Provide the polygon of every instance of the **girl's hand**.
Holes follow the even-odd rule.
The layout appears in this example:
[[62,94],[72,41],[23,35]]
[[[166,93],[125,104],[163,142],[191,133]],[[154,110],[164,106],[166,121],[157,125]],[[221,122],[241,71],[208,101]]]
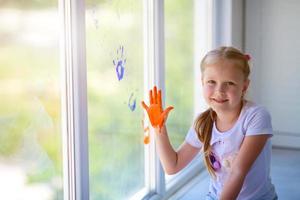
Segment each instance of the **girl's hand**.
[[151,123],[151,124],[154,128],[157,127],[161,128],[164,124],[170,111],[174,108],[173,106],[169,106],[167,109],[163,110],[162,107],[161,91],[160,89],[157,93],[157,88],[155,85],[152,92],[152,90],[149,91],[149,100],[150,104],[148,107],[143,100],[142,103],[143,108],[147,111],[149,119]]

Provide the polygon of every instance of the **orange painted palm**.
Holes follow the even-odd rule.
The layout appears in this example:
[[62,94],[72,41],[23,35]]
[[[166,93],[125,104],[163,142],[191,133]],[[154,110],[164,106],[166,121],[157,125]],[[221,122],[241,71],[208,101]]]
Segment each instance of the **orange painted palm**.
[[[150,122],[153,127],[157,127],[161,128],[164,124],[167,118],[168,114],[173,108],[172,106],[169,106],[167,109],[163,110],[162,107],[161,90],[160,89],[157,93],[157,88],[155,85],[152,92],[152,90],[149,91],[149,100],[150,104],[148,107],[143,100],[142,102],[142,105],[143,107],[147,112]],[[143,125],[145,134],[144,139],[144,144],[148,144],[150,141],[149,127],[144,128],[144,123],[142,123]]]
[[158,90],[157,92],[157,88],[155,85],[152,92],[152,90],[149,91],[149,98],[150,104],[148,107],[143,100],[142,102],[142,105],[145,110],[147,111],[150,122],[153,127],[157,127],[161,128],[164,124],[170,111],[173,109],[173,106],[170,106],[164,110],[163,109],[162,107],[161,90]]

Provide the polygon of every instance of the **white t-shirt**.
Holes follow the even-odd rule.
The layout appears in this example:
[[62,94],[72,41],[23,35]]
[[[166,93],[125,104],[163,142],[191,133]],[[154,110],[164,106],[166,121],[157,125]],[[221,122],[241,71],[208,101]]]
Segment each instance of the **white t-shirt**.
[[[211,181],[209,189],[209,195],[216,199],[218,199],[221,193],[229,171],[236,156],[245,137],[253,135],[268,134],[272,137],[272,128],[270,115],[264,107],[256,105],[252,102],[246,101],[238,119],[234,126],[229,130],[225,132],[218,131],[215,124],[213,125],[212,136],[210,143],[214,155],[221,165],[221,168],[215,171],[217,178],[215,179],[211,178]],[[268,139],[261,153],[251,167],[244,181],[244,183],[237,199],[240,200],[255,200],[257,199],[262,200],[266,199],[267,200],[275,198],[276,194],[270,178],[271,141],[272,140]],[[191,127],[185,139],[187,143],[197,148],[201,148],[202,144],[199,139],[195,131],[194,127]]]

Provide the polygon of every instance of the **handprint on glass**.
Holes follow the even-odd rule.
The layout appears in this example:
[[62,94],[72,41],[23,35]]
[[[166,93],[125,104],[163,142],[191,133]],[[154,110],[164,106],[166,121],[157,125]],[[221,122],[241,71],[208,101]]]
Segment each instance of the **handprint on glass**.
[[126,62],[126,58],[124,58],[124,47],[122,46],[121,45],[117,51],[117,58],[113,60],[113,63],[115,67],[116,71],[117,77],[119,81],[123,79],[125,67]]
[[99,27],[99,22],[96,16],[96,5],[92,10],[92,14],[93,22],[95,26],[96,29],[100,28]]
[[136,98],[133,99],[134,93],[131,93],[131,97],[130,95],[128,102],[128,106],[132,112],[133,111],[134,111],[136,107]]

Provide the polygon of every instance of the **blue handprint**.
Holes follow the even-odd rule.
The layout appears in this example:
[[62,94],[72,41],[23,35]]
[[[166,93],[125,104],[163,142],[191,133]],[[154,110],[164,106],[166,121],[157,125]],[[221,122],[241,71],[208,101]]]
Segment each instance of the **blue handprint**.
[[133,111],[134,111],[136,107],[136,97],[133,101],[132,99],[134,95],[134,93],[131,93],[131,95],[128,101],[128,106],[132,112]]
[[119,81],[123,79],[124,73],[125,68],[126,58],[124,58],[124,47],[122,46],[121,45],[117,51],[117,58],[113,60],[113,63],[116,68],[116,70],[117,76]]

